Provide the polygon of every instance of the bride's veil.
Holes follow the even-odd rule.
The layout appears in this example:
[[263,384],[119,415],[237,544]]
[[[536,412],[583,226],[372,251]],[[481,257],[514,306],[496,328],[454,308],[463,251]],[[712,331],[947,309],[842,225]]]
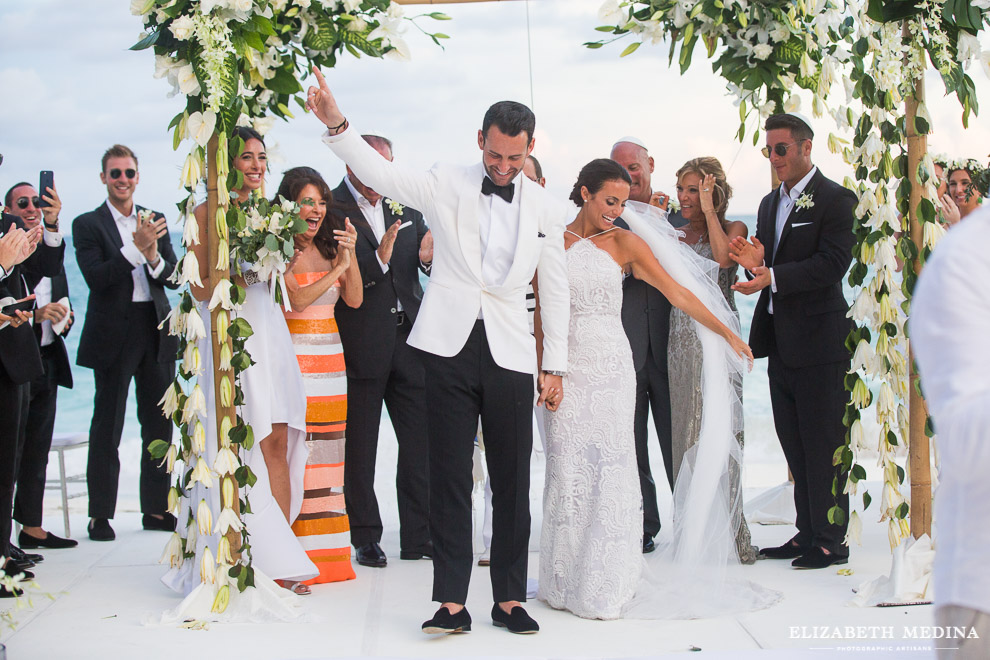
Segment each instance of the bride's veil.
[[[739,488],[731,497],[730,474],[738,476],[742,457],[739,442],[743,427],[741,396],[742,375],[749,365],[735,354],[724,339],[695,321],[694,325],[702,350],[702,415],[699,440],[684,456],[674,488],[672,537],[650,558],[634,599],[622,610],[625,618],[698,618],[765,608],[779,600],[781,594],[729,575],[731,566],[739,564],[734,540],[742,509]],[[737,315],[730,309],[718,285],[718,264],[702,257],[678,239],[678,232],[667,222],[665,211],[631,200],[622,216],[632,231],[647,243],[660,264],[674,280],[692,292],[720,321],[738,335],[740,331]],[[679,347],[672,345],[667,350],[676,351]]]

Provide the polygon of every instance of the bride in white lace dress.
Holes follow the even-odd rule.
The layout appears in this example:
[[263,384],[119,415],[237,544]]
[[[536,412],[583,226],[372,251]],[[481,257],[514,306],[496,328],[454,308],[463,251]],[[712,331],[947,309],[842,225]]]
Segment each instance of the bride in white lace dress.
[[[570,198],[582,209],[564,234],[571,305],[567,372],[563,380],[563,397],[548,400],[544,513],[540,552],[539,597],[556,609],[566,609],[584,618],[613,619],[622,616],[641,588],[645,564],[642,553],[642,498],[638,478],[633,431],[635,376],[631,352],[621,321],[623,275],[630,274],[658,288],[672,303],[724,340],[736,355],[753,360],[749,347],[690,291],[672,278],[658,262],[650,245],[634,233],[612,225],[624,212],[631,182],[626,170],[613,161],[600,158],[583,167]],[[632,616],[651,616],[641,612]]]

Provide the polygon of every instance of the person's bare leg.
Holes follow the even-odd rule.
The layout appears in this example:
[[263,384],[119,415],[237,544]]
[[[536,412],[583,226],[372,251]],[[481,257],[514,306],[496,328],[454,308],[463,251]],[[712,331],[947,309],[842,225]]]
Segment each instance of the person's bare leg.
[[269,480],[272,494],[287,520],[289,519],[289,511],[291,494],[289,472],[287,460],[287,423],[274,424],[272,432],[261,441],[261,448],[268,472]]

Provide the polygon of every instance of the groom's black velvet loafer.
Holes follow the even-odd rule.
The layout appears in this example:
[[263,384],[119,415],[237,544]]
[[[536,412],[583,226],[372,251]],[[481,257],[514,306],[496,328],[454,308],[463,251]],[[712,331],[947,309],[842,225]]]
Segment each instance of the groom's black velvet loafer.
[[643,540],[643,553],[646,554],[654,552],[656,548],[655,542],[652,536],[644,535]]
[[528,615],[522,606],[516,606],[512,608],[511,613],[506,614],[496,602],[493,606],[491,615],[494,626],[506,628],[510,632],[518,634],[532,634],[539,631],[539,626],[537,622]]
[[442,607],[438,609],[433,618],[423,623],[422,628],[423,632],[429,634],[447,634],[469,632],[471,629],[471,618],[466,608],[462,608],[458,613],[452,615],[446,607]]
[[834,564],[844,564],[848,563],[848,555],[839,554],[834,552],[827,554],[819,547],[814,547],[803,555],[795,559],[791,565],[796,568],[801,569],[818,569],[825,568]]
[[794,559],[802,556],[811,550],[811,548],[794,544],[792,541],[789,541],[781,546],[762,548],[759,552],[761,558],[772,559]]

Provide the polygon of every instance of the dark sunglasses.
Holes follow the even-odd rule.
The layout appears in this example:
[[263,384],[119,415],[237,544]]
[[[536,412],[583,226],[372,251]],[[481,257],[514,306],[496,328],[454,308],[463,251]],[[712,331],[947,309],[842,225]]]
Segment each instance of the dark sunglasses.
[[35,208],[40,208],[40,199],[38,196],[30,197],[21,197],[16,200],[16,204],[19,209],[22,210],[26,209],[31,202]]
[[[790,147],[800,143],[808,139],[801,139],[789,144],[778,143],[772,147],[773,153],[780,157],[785,157]],[[768,145],[761,149],[761,153],[767,158],[770,158],[771,152],[771,147]]]
[[110,170],[109,174],[111,179],[119,179],[123,173],[127,179],[134,179],[138,170],[129,168],[125,170],[115,168]]

